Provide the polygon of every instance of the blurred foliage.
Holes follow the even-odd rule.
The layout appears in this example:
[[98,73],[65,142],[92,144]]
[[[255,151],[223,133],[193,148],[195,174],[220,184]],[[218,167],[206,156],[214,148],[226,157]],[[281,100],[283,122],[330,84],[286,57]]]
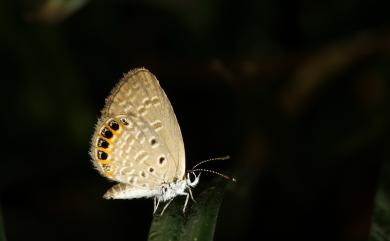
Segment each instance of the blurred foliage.
[[177,199],[173,201],[170,207],[166,210],[162,216],[158,215],[154,217],[149,233],[149,241],[160,240],[169,240],[173,241],[178,240],[183,241],[202,240],[206,241],[209,240],[213,240],[218,213],[222,201],[224,188],[226,185],[226,180],[216,180],[210,182],[208,187],[200,193],[196,200],[196,202],[192,204],[190,200],[185,214],[182,213],[183,204],[182,200],[178,201]]
[[373,241],[386,241],[390,240],[390,199],[388,198],[388,194],[386,195],[383,190],[380,190],[377,195],[375,205],[374,213],[373,218],[373,222],[371,227],[370,240]]
[[28,20],[33,21],[37,21],[48,24],[54,24],[64,20],[66,18],[73,14],[78,10],[84,6],[89,0],[35,0],[29,1],[25,1],[25,4],[29,6],[27,9],[29,13],[26,16]]
[[[146,239],[152,217],[152,200],[106,201],[100,196],[112,185],[97,174],[88,160],[89,140],[106,96],[119,78],[131,68],[145,66],[155,74],[172,102],[183,133],[188,166],[209,157],[231,155],[230,162],[216,164],[215,170],[233,169],[239,182],[225,194],[216,225],[214,240],[251,240],[254,236],[261,240],[340,240],[353,241],[368,240],[371,229],[371,240],[386,240],[388,219],[388,187],[384,184],[390,170],[383,168],[389,161],[389,79],[390,47],[389,16],[386,1],[240,1],[135,1],[116,0],[112,1],[8,0],[0,2],[0,41],[3,119],[5,149],[0,164],[0,198],[8,240],[72,240],[77,239],[111,240]],[[201,183],[207,186],[211,180],[202,176]]]
[[373,221],[371,227],[370,237],[370,241],[390,241],[390,179],[388,174],[390,170],[390,164],[388,161],[382,170],[382,174],[380,179],[378,192],[377,192],[375,200],[375,205],[373,215]]

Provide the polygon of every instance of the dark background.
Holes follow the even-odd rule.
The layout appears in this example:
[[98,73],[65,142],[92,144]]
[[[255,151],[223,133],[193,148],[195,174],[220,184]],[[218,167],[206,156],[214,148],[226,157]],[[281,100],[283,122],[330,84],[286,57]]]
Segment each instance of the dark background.
[[[389,97],[390,51],[389,8],[379,1],[195,1],[151,1],[72,1],[0,1],[0,32],[2,128],[3,135],[0,168],[0,188],[2,216],[8,240],[146,240],[152,216],[152,200],[109,201],[102,199],[102,194],[112,185],[93,169],[88,152],[95,124],[109,92],[122,75],[132,68],[144,66],[157,76],[173,105],[183,133],[188,166],[211,157],[231,155],[231,161],[214,164],[212,168],[237,177],[238,183],[229,185],[217,223],[216,240],[368,240],[379,177],[390,174],[384,168],[389,159]],[[210,178],[204,175],[200,181],[206,186]]]

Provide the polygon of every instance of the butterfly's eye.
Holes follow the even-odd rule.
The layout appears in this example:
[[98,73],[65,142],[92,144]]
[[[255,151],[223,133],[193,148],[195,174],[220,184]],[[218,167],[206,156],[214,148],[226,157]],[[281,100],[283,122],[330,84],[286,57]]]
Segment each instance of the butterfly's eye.
[[[194,180],[196,180],[196,174],[193,172],[192,172],[188,174],[192,174]],[[191,175],[189,175],[189,178],[191,182]]]
[[113,134],[108,128],[104,127],[101,132],[101,135],[104,137],[109,139],[112,138]]
[[103,139],[99,138],[98,141],[97,146],[100,147],[104,148],[108,148],[109,144],[108,142]]
[[109,122],[109,126],[112,130],[117,131],[119,128],[119,126],[117,122],[113,120]]

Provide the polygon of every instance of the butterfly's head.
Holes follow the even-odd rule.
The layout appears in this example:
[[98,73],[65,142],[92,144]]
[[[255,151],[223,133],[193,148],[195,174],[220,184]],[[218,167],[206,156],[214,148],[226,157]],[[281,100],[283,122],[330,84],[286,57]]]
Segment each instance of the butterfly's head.
[[[200,172],[197,176],[194,172],[187,172],[186,181],[187,186],[191,187],[195,187],[199,182],[199,178],[201,173]],[[193,180],[190,179],[192,178]],[[191,175],[192,173],[192,177]]]

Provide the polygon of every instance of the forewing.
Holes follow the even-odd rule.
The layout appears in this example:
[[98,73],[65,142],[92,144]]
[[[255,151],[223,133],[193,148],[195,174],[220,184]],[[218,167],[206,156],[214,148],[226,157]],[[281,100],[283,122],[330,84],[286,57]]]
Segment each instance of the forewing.
[[[184,146],[180,129],[171,105],[166,95],[160,86],[155,76],[145,69],[136,69],[126,74],[113,90],[107,100],[106,105],[102,112],[102,118],[99,122],[93,139],[95,148],[90,152],[96,160],[97,168],[104,175],[119,182],[141,186],[150,186],[159,185],[163,182],[170,182],[177,178],[183,178],[185,170],[185,161]],[[99,139],[103,139],[102,130],[109,128],[112,121],[118,122],[120,127],[117,131],[109,129],[114,134],[111,140],[110,148],[107,153],[107,160],[99,160]],[[108,163],[104,168],[100,161]]]

